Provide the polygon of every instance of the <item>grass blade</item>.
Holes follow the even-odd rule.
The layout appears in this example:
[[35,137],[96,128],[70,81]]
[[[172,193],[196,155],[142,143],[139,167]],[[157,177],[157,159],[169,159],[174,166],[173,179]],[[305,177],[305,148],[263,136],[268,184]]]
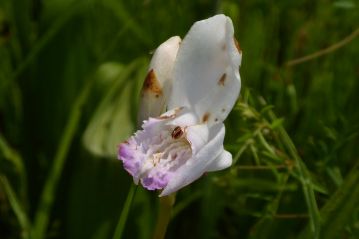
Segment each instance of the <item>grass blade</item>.
[[30,224],[27,216],[25,211],[10,184],[6,177],[2,175],[0,175],[0,183],[2,186],[7,196],[8,196],[9,202],[17,218],[22,229],[21,237],[25,239],[29,238],[29,236]]
[[1,134],[0,137],[0,151],[6,159],[10,161],[14,166],[15,167],[20,179],[20,189],[19,187],[20,199],[21,199],[23,203],[27,203],[27,186],[26,171],[24,166],[22,157],[13,149],[9,146],[5,139]]
[[[320,216],[318,207],[316,201],[314,189],[313,185],[310,178],[309,172],[301,158],[299,156],[296,148],[291,139],[282,125],[279,125],[277,129],[284,144],[290,155],[294,159],[298,172],[300,181],[301,181],[303,192],[308,210],[310,220],[311,238],[319,238],[320,234]],[[273,111],[269,109],[268,114],[273,122],[278,120]],[[261,97],[261,103],[266,104],[264,100]]]
[[[322,220],[322,238],[330,239],[341,238],[346,238],[343,234],[343,230],[347,225],[352,218],[353,213],[358,206],[359,198],[359,161],[356,164],[338,189],[327,202],[322,209],[320,213]],[[300,236],[299,238],[310,238],[310,233],[307,227]]]
[[38,207],[35,217],[34,226],[32,232],[32,237],[34,238],[41,239],[45,238],[45,234],[49,221],[50,212],[54,201],[55,193],[65,162],[72,141],[77,130],[81,115],[82,115],[82,108],[84,104],[85,104],[91,90],[94,81],[92,78],[85,86],[81,93],[76,100],[72,108],[69,119],[67,123],[63,134],[60,141],[58,149],[55,156],[51,170],[45,184]]
[[127,196],[124,206],[122,209],[122,211],[117,225],[115,231],[113,238],[114,239],[121,239],[128,216],[130,208],[131,208],[132,202],[136,192],[137,186],[138,185],[132,184],[131,183],[130,189]]

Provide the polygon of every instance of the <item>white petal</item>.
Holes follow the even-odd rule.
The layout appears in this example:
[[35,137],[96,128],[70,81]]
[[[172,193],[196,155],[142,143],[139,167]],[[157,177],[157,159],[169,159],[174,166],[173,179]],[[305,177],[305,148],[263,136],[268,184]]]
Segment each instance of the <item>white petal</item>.
[[232,22],[229,18],[223,15],[217,15],[208,19],[201,21],[195,23],[190,30],[182,42],[179,50],[173,71],[174,77],[172,93],[169,103],[169,108],[184,106],[191,108],[195,111],[199,119],[204,123],[212,124],[221,122],[225,119],[232,108],[239,94],[240,86],[239,66],[241,61],[241,51],[236,47]]
[[159,116],[166,108],[166,102],[169,96],[170,91],[173,79],[172,74],[174,64],[177,53],[181,39],[177,36],[172,37],[160,45],[155,52],[150,64],[149,70],[142,89],[140,102],[140,106],[138,118],[138,124],[141,125],[143,120],[153,117]]
[[182,108],[177,108],[166,112],[159,117],[165,117],[174,118],[168,124],[175,126],[179,126],[184,127],[189,125],[193,125],[197,123],[198,121],[197,115],[190,111],[189,110],[189,109],[185,107],[180,107]]
[[188,160],[186,164],[179,168],[173,177],[169,182],[160,195],[161,196],[165,196],[170,194],[189,184],[197,179],[205,173],[207,168],[213,161],[220,154],[223,149],[223,142],[225,133],[225,129],[223,124],[217,124],[210,128],[209,136],[208,136],[211,140],[196,154],[192,158]]
[[200,125],[195,125],[187,127],[186,130],[186,137],[187,139],[190,143],[193,155],[194,154],[195,154],[202,149],[202,148],[208,141],[209,133],[209,129],[207,125],[205,124],[198,124]]
[[209,165],[206,171],[208,172],[217,171],[230,167],[232,163],[232,154],[225,150],[223,150],[221,154]]

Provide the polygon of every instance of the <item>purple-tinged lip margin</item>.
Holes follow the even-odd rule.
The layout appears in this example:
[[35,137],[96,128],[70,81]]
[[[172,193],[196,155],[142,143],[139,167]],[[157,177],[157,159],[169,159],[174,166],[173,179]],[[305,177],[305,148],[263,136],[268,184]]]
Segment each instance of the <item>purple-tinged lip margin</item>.
[[[136,150],[136,145],[133,145],[131,141],[125,141],[119,145],[118,152],[118,159],[122,161],[125,169],[129,174],[135,178],[139,176],[139,174],[142,163],[141,157],[144,157],[143,153]],[[148,176],[141,179],[141,183],[143,187],[149,190],[159,190],[164,188],[168,183],[170,177],[168,173],[157,172],[155,177]]]
[[140,168],[140,161],[135,159],[136,154],[135,149],[132,148],[128,141],[124,141],[126,142],[120,144],[119,146],[118,153],[118,159],[122,161],[125,169],[130,175],[134,176],[138,173]]

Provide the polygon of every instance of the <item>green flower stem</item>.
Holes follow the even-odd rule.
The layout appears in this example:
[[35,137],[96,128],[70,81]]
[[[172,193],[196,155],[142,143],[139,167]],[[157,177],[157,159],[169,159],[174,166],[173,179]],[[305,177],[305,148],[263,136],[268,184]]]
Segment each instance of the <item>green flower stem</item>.
[[125,204],[123,208],[117,225],[115,231],[113,238],[114,239],[121,239],[128,216],[130,208],[131,208],[132,202],[136,192],[137,186],[138,185],[133,184],[132,183],[126,199]]
[[162,197],[160,199],[159,215],[158,216],[157,223],[153,237],[153,239],[161,239],[165,238],[166,231],[171,218],[171,216],[172,208],[175,202],[175,193],[170,195]]

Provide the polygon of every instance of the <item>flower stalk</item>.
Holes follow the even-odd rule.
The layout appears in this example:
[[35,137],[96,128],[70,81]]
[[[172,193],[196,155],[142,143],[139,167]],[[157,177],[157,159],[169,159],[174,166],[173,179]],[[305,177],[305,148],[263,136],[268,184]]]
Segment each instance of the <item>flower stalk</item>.
[[171,218],[172,210],[173,206],[175,202],[176,194],[174,193],[167,196],[161,197],[158,199],[160,200],[159,207],[159,212],[157,222],[153,236],[153,239],[161,239],[165,238],[165,235]]
[[121,239],[125,227],[129,212],[130,209],[136,192],[137,186],[138,185],[132,184],[131,184],[124,206],[122,209],[122,211],[117,225],[115,231],[113,238],[114,239]]

